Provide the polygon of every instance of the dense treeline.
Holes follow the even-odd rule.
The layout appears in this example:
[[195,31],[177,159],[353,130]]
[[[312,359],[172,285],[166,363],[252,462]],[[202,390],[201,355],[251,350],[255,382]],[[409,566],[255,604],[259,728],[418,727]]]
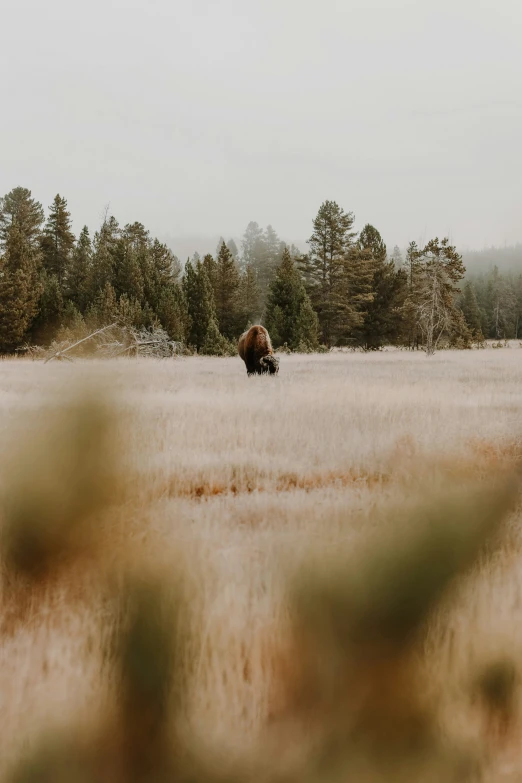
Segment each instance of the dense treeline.
[[513,272],[501,273],[496,265],[486,273],[472,275],[465,281],[459,303],[471,330],[475,335],[489,339],[513,339],[522,337],[522,274]]
[[522,300],[522,276],[501,275],[497,269],[460,287],[465,271],[461,257],[448,241],[435,239],[422,248],[411,242],[404,258],[396,247],[391,255],[377,229],[367,224],[359,234],[354,229],[354,216],[330,200],[322,204],[314,221],[307,255],[283,243],[270,225],[264,230],[252,221],[244,233],[240,251],[233,240],[221,240],[214,256],[194,256],[183,265],[165,244],[153,238],[140,222],[120,226],[116,219],[108,214],[92,238],[86,226],[75,238],[66,200],[57,194],[45,218],[44,210],[27,189],[19,187],[0,199],[0,352],[9,354],[27,343],[46,345],[52,341],[80,336],[115,321],[140,329],[162,326],[171,339],[196,352],[216,356],[234,352],[238,335],[253,322],[265,323],[276,347],[306,352],[343,344],[372,350],[391,343],[433,352],[441,344],[465,347],[486,337],[518,337]]

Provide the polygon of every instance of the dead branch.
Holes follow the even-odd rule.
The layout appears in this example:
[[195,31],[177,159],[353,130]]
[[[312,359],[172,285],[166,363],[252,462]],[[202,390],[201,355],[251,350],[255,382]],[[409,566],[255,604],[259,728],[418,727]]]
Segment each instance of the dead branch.
[[46,359],[44,363],[46,363],[54,359],[61,359],[65,358],[69,359],[71,357],[66,357],[65,354],[70,351],[74,348],[99,334],[117,326],[117,323],[113,323],[98,330],[76,342],[64,349],[59,350],[52,355]]
[[[183,345],[171,340],[167,332],[162,327],[157,326],[152,329],[137,329],[117,323],[114,323],[101,328],[69,345],[65,343],[54,347],[53,353],[47,358],[46,362],[52,359],[72,361],[72,357],[67,354],[81,344],[91,341],[93,346],[93,353],[101,357],[110,359],[129,354],[159,358],[168,358],[183,352]],[[98,338],[102,334],[106,337],[102,342]]]

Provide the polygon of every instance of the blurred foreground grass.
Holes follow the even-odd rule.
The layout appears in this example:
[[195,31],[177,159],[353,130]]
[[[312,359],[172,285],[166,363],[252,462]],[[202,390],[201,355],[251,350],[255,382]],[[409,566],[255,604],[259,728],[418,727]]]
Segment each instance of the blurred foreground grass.
[[[54,590],[73,591],[71,575],[88,574],[105,604],[108,699],[88,726],[80,721],[41,737],[15,763],[5,780],[20,783],[41,781],[159,783],[163,781],[333,781],[480,781],[487,760],[480,746],[455,742],[440,731],[436,701],[424,685],[423,645],[429,620],[476,561],[492,557],[503,535],[503,523],[518,501],[518,476],[515,470],[479,483],[454,481],[432,493],[419,486],[417,505],[374,512],[387,516],[355,558],[351,552],[311,553],[297,575],[289,576],[290,653],[282,683],[285,707],[280,726],[298,725],[301,737],[309,737],[305,750],[289,762],[260,743],[240,762],[215,757],[194,741],[184,725],[184,703],[188,697],[186,671],[193,647],[191,616],[198,588],[182,560],[166,569],[146,552],[126,549],[117,525],[124,512],[129,483],[122,471],[123,439],[117,425],[119,414],[108,392],[77,391],[20,436],[10,455],[10,470],[3,480],[1,542],[2,574],[2,634],[38,613],[39,598]],[[505,737],[511,730],[519,675],[510,659],[496,659],[469,675],[489,730]]]

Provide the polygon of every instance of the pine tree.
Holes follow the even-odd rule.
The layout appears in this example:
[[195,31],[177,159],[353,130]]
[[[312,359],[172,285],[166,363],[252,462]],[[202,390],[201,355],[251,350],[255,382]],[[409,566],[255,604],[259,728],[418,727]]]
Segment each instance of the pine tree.
[[227,243],[227,247],[235,261],[238,262],[239,256],[239,251],[237,246],[233,238],[231,238]]
[[305,290],[305,297],[301,303],[297,320],[297,333],[298,339],[297,350],[300,352],[309,353],[315,351],[319,348],[319,320],[308,296]]
[[263,232],[258,223],[251,221],[248,225],[243,236],[241,244],[242,246],[242,262],[244,266],[251,265],[253,269],[257,272],[259,266],[262,262],[265,254],[265,246]]
[[275,348],[285,344],[292,350],[298,350],[301,344],[308,345],[309,350],[317,346],[317,317],[312,317],[313,310],[299,273],[289,250],[285,248],[282,259],[269,289],[266,316],[266,324]]
[[403,259],[402,254],[400,248],[396,245],[393,250],[391,258],[397,271],[403,267]]
[[191,323],[189,316],[187,304],[182,287],[175,283],[171,283],[164,291],[158,303],[157,312],[160,321],[172,340],[179,342],[186,343]]
[[213,316],[208,323],[207,329],[200,352],[201,354],[209,356],[226,356],[235,353],[235,347],[220,333],[216,319]]
[[153,309],[157,309],[163,293],[165,289],[169,288],[175,281],[174,273],[179,272],[176,265],[177,260],[171,250],[164,244],[155,239],[151,244],[149,252],[150,265],[148,302]]
[[289,251],[285,248],[281,263],[276,271],[275,277],[269,288],[265,321],[274,346],[278,347],[285,344],[291,349],[296,349],[298,340],[297,329],[297,324],[301,303],[305,295],[304,287]]
[[373,301],[368,304],[362,330],[364,348],[371,350],[377,349],[387,344],[393,344],[402,339],[403,331],[404,307],[407,295],[407,283],[406,274],[403,269],[395,269],[395,265],[390,261],[377,268],[373,275]]
[[349,311],[354,310],[346,300],[346,287],[347,277],[346,272],[347,256],[352,246],[355,235],[351,230],[354,222],[353,213],[347,213],[333,201],[325,201],[321,206],[313,223],[314,231],[308,242],[310,249],[308,261],[303,267],[311,300],[320,322],[322,342],[329,347],[334,344],[342,332],[346,332]]
[[403,317],[404,339],[406,345],[412,350],[419,347],[419,336],[417,312],[421,292],[422,252],[415,242],[411,242],[408,247],[406,255],[406,260],[403,268],[406,274],[407,294],[403,310]]
[[513,283],[513,288],[515,300],[514,321],[514,336],[516,340],[521,336],[522,318],[522,275],[518,275],[516,279]]
[[67,280],[66,292],[67,296],[74,304],[80,313],[84,314],[89,302],[89,282],[91,274],[92,256],[92,247],[88,229],[85,225],[81,232],[72,254]]
[[75,238],[72,232],[70,213],[67,208],[67,201],[58,194],[51,205],[47,222],[41,240],[43,266],[49,275],[56,277],[62,290],[64,289],[65,280],[68,273],[71,261],[72,252],[75,245]]
[[94,302],[89,308],[86,315],[86,322],[90,328],[100,328],[109,325],[118,319],[119,313],[118,303],[115,291],[111,283],[106,282],[103,288],[98,293]]
[[144,308],[148,303],[154,308],[157,287],[152,256],[152,245],[149,233],[140,221],[125,225],[114,244],[112,253],[114,261],[113,284],[118,297],[126,293],[131,300],[136,299]]
[[385,264],[387,257],[387,248],[380,233],[375,227],[368,223],[362,230],[359,236],[358,243],[360,249],[366,252],[371,259],[377,264]]
[[242,270],[240,285],[240,310],[242,313],[242,318],[245,327],[251,325],[260,320],[261,310],[259,292],[257,284],[255,272],[251,264],[249,264]]
[[140,222],[130,225],[126,225],[120,235],[115,238],[110,253],[113,263],[112,280],[117,299],[127,295],[129,301],[136,301],[143,305],[147,301],[146,288],[150,289],[153,285],[151,278],[151,270],[152,264],[150,256],[150,250],[148,233]]
[[454,308],[450,315],[447,331],[449,343],[449,347],[460,349],[470,349],[474,338],[473,334],[467,323],[463,313],[459,308]]
[[280,239],[271,225],[268,225],[264,232],[263,253],[258,261],[257,278],[257,283],[262,306],[266,301],[270,284],[275,276],[278,265],[280,264],[285,245]]
[[35,245],[31,243],[24,232],[23,223],[15,220],[3,236],[5,252],[0,264],[0,353],[9,353],[20,347],[38,312],[38,302],[41,292],[38,267],[39,259]]
[[131,297],[127,294],[123,294],[118,298],[117,307],[116,318],[118,322],[127,326],[135,328],[141,328],[145,326],[147,320],[144,316],[142,305],[135,297]]
[[374,262],[370,254],[357,244],[353,244],[346,252],[343,267],[343,274],[338,284],[337,297],[333,302],[337,301],[337,343],[352,343],[361,339],[361,332],[366,315],[374,297],[372,288],[374,268]]
[[[206,272],[212,287],[214,295],[214,299],[216,298],[217,282],[217,265],[215,260],[211,254],[206,254],[203,259],[202,264]],[[219,252],[220,248],[217,250],[219,254]]]
[[515,292],[506,279],[499,271],[498,267],[495,265],[489,276],[487,284],[486,303],[486,307],[489,336],[496,339],[506,339],[514,335],[514,327],[516,315],[517,302]]
[[65,304],[61,285],[57,276],[44,270],[40,276],[40,282],[42,289],[38,304],[38,313],[31,328],[31,338],[34,343],[40,345],[49,344],[55,336],[63,321]]
[[358,243],[359,250],[367,257],[371,278],[371,290],[372,298],[365,303],[365,310],[364,319],[358,333],[359,340],[366,349],[378,349],[386,343],[393,343],[399,336],[404,303],[406,296],[406,276],[401,267],[397,268],[393,260],[387,261],[387,249],[378,230],[368,224],[361,232]]
[[98,298],[99,294],[105,290],[107,283],[112,284],[114,280],[116,262],[115,258],[120,231],[118,223],[114,217],[111,217],[103,222],[101,230],[94,235],[92,264],[90,270],[89,291],[90,302],[94,302]]
[[467,279],[460,300],[460,308],[464,316],[465,321],[471,332],[474,340],[483,341],[481,319],[480,312],[474,287],[471,281]]
[[215,319],[215,306],[212,288],[205,269],[199,260],[195,268],[189,259],[185,266],[185,272],[183,280],[183,289],[187,305],[187,309],[190,320],[190,327],[188,333],[188,343],[199,353],[203,347],[212,319]]
[[113,279],[114,283],[114,287],[117,297],[125,295],[141,304],[148,300],[145,294],[145,285],[143,271],[143,256],[140,258],[139,254],[135,247],[123,238],[121,238],[116,245],[113,257],[115,262],[114,275]]
[[17,187],[0,199],[0,249],[5,250],[10,234],[11,227],[16,224],[23,238],[30,248],[36,249],[39,243],[44,216],[44,211],[41,204],[32,198],[31,191],[25,188]]
[[215,300],[216,314],[219,331],[229,340],[238,336],[243,329],[242,314],[240,310],[240,282],[239,273],[235,262],[224,241],[220,249],[216,265]]

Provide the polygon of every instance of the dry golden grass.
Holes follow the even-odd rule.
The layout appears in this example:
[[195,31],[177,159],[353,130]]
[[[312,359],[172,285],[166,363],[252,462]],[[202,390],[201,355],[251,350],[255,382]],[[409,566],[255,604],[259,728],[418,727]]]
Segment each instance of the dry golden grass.
[[[114,480],[114,493],[124,498],[103,522],[103,574],[116,574],[118,561],[142,562],[170,577],[182,571],[190,585],[190,642],[182,663],[188,695],[183,705],[183,731],[217,752],[241,758],[262,741],[277,754],[299,755],[307,740],[287,720],[293,709],[290,681],[298,665],[289,607],[288,575],[316,553],[357,552],[383,525],[380,510],[392,504],[407,507],[411,498],[444,487],[446,481],[481,480],[515,463],[522,454],[522,351],[491,349],[473,352],[443,352],[432,358],[406,352],[282,357],[279,377],[248,378],[239,359],[130,360],[44,365],[28,361],[0,362],[1,491],[7,492],[13,444],[47,428],[48,410],[61,403],[71,386],[88,382],[104,394],[107,384],[118,411],[113,438],[123,451],[122,476]],[[114,686],[109,665],[111,636],[107,595],[98,589],[100,555],[97,570],[78,558],[64,568],[60,580],[28,588],[21,614],[4,580],[1,608],[0,665],[0,774],[32,749],[43,730],[94,724],[101,711],[108,710]],[[497,731],[473,694],[471,673],[500,658],[508,658],[522,674],[522,550],[520,544],[520,516],[512,515],[493,560],[481,561],[430,623],[421,660],[429,697],[437,701],[441,734],[485,746],[492,755],[486,779],[521,779],[522,759],[515,751],[522,706],[515,703],[507,732]]]

